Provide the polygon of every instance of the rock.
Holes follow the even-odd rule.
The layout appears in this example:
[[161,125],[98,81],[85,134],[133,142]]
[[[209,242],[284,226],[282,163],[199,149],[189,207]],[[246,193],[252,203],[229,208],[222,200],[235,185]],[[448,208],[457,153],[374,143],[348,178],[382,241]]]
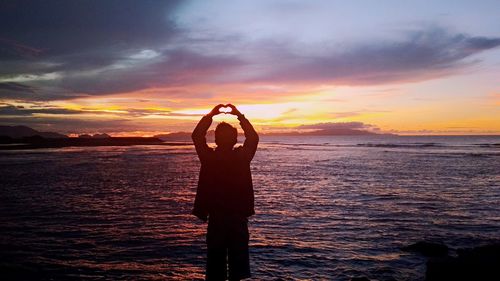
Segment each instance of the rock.
[[458,257],[452,257],[434,258],[427,261],[426,281],[445,280],[500,280],[500,243],[486,246],[478,247],[470,249],[457,249]]
[[418,242],[402,248],[402,250],[406,251],[415,252],[419,253],[427,257],[442,257],[447,256],[448,252],[448,247],[444,244],[434,242],[420,241]]

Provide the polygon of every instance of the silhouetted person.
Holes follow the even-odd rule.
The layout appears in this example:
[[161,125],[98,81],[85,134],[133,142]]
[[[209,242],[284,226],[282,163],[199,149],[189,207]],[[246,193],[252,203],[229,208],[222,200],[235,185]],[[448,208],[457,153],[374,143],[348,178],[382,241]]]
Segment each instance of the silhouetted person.
[[[250,277],[249,255],[248,248],[249,237],[248,230],[248,217],[254,214],[254,195],[250,167],[250,163],[256,151],[259,139],[258,135],[248,120],[231,104],[225,105],[219,104],[208,114],[202,118],[192,133],[192,138],[201,163],[201,168],[194,206],[193,214],[204,221],[208,219],[207,240],[207,257],[206,280],[227,280],[227,265],[229,265],[229,280],[238,280]],[[219,114],[222,107],[232,108],[230,114],[236,115],[245,134],[244,146],[234,147],[237,142],[237,129],[225,122],[218,124],[215,131],[215,142],[217,146],[214,150],[206,144],[206,133],[212,122],[212,117]]]

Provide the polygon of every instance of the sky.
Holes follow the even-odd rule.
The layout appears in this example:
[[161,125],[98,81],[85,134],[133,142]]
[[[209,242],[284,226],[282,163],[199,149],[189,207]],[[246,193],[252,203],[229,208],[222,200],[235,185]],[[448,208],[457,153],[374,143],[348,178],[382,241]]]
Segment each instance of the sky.
[[[39,130],[74,134],[103,132],[113,135],[148,135],[192,130],[199,119],[218,103],[234,103],[261,132],[349,127],[383,133],[412,134],[500,134],[500,1],[462,1],[454,0],[432,1],[368,1],[162,1],[96,0],[40,1],[6,0],[0,2],[0,125],[26,125]],[[218,115],[214,121],[237,122],[234,116]]]

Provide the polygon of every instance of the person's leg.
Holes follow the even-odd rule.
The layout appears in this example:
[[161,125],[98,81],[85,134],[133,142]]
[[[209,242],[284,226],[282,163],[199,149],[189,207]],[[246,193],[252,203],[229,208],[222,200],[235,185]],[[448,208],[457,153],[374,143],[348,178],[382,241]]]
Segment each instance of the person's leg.
[[226,280],[227,275],[227,271],[226,260],[227,252],[225,248],[221,248],[209,247],[207,252],[208,252],[207,256],[206,277],[206,281],[217,281]]
[[208,227],[207,232],[207,254],[206,277],[206,281],[215,281],[226,280],[227,276],[227,247],[225,241],[225,235],[223,225],[218,221],[213,219],[209,219]]
[[250,270],[249,257],[249,248],[248,250],[249,237],[247,221],[247,218],[237,218],[231,222],[230,229],[228,251],[229,277],[230,281],[240,280],[251,276]]

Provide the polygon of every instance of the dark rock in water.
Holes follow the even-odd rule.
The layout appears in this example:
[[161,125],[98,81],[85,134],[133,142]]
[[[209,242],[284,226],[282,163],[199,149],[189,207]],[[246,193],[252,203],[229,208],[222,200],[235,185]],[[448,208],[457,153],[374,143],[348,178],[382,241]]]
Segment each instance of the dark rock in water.
[[486,246],[478,247],[470,249],[457,249],[458,257],[448,257],[431,259],[427,262],[426,281],[449,280],[500,280],[500,243]]
[[366,277],[354,277],[350,279],[352,280],[350,281],[369,281],[371,280]]
[[13,142],[13,139],[11,137],[7,136],[0,136],[0,144],[8,144]]
[[419,253],[427,257],[440,257],[447,256],[448,252],[448,247],[444,244],[432,242],[422,241],[418,242],[402,248],[402,250],[406,251],[415,252]]

